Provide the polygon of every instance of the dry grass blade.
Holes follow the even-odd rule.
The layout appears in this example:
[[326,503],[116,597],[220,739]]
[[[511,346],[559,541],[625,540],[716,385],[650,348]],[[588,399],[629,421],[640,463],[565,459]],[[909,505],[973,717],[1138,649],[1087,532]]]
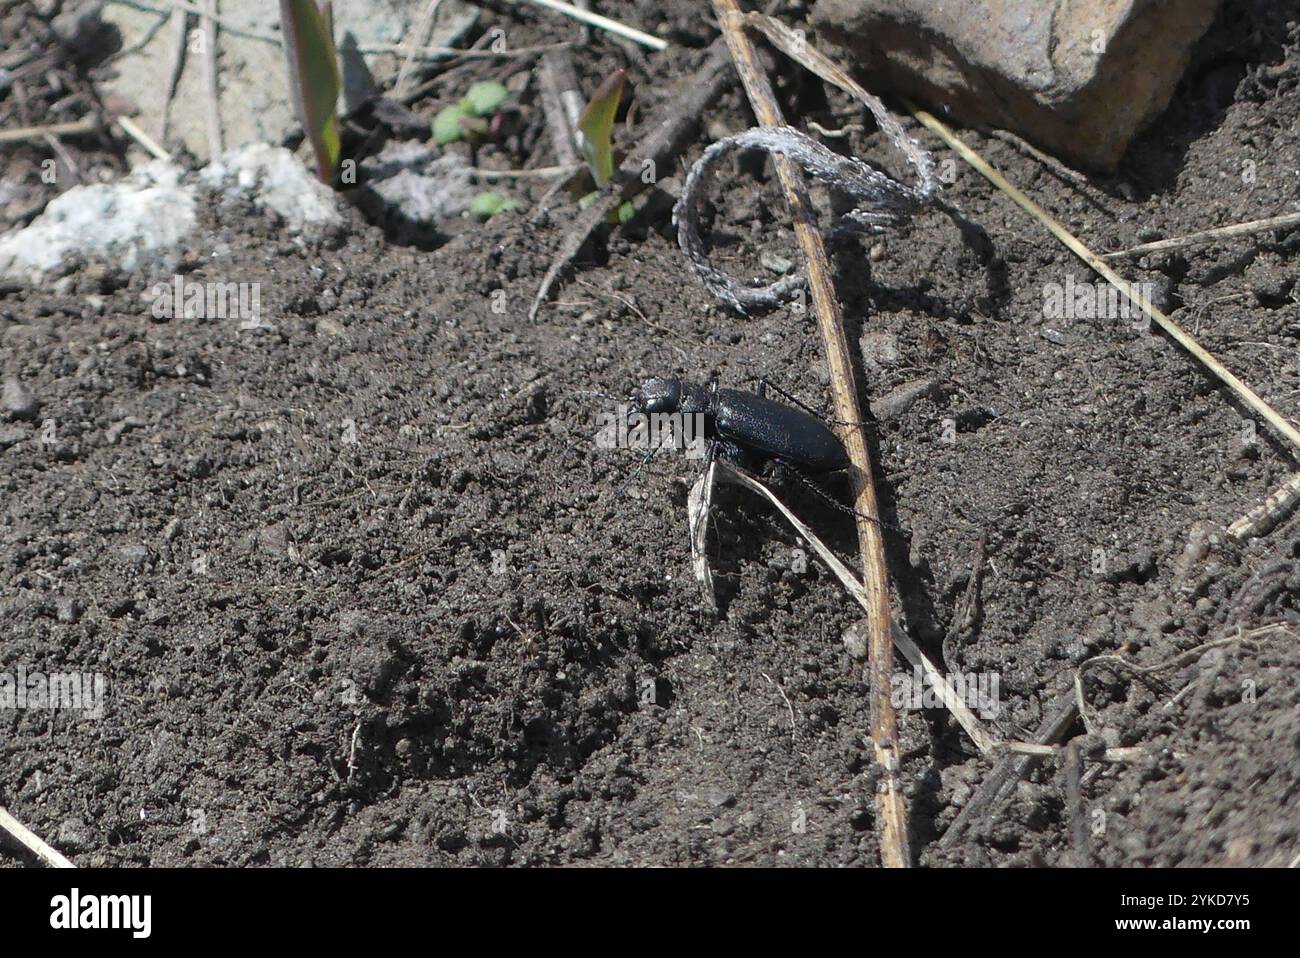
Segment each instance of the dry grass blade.
[[[982,753],[991,754],[1003,746],[984,726],[968,707],[940,670],[929,660],[915,643],[899,626],[893,624],[892,635],[894,645],[915,668],[921,669],[926,679],[935,690],[937,697]],[[767,487],[748,476],[722,464],[720,468],[721,477],[751,490],[764,497],[778,509],[796,532],[808,543],[864,610],[869,610],[870,597],[865,587],[813,531],[800,520]]]
[[1272,230],[1280,230],[1300,226],[1300,212],[1275,217],[1251,221],[1139,245],[1123,250],[1106,254],[1103,258],[1108,260],[1131,257],[1200,245],[1256,234]]
[[141,128],[127,117],[119,116],[115,120],[123,132],[136,142],[155,158],[168,161],[172,159],[169,153],[144,132]]
[[1239,543],[1264,534],[1279,522],[1300,500],[1300,473],[1295,473],[1262,502],[1228,527],[1227,532],[1228,537],[1235,542]]
[[709,466],[700,476],[688,495],[687,506],[693,571],[703,590],[706,602],[710,609],[716,612],[717,608],[716,593],[707,556],[707,535],[710,512],[717,471],[717,462],[711,462]]
[[[876,762],[883,772],[877,798],[882,860],[887,867],[910,867],[912,862],[906,808],[901,787],[897,721],[891,695],[893,663],[892,620],[883,537],[878,523],[863,517],[879,515],[870,457],[862,426],[840,426],[840,436],[850,460],[859,540],[867,599],[872,736]],[[830,372],[835,418],[844,423],[863,423],[841,307],[834,289],[833,274],[817,224],[808,191],[797,164],[780,155],[773,160],[793,221],[797,240],[806,257],[811,301]],[[745,19],[736,0],[712,0],[725,40],[757,118],[761,126],[783,126],[784,121],[773,91],[745,27]]]
[[75,868],[76,866],[68,859],[37,836],[16,819],[4,808],[0,806],[0,832],[8,835],[50,867],[59,868]]
[[[566,15],[578,21],[633,41],[655,51],[661,51],[667,48],[667,42],[621,22],[596,14],[560,0],[522,0]],[[516,4],[521,0],[510,0]]]
[[97,128],[97,119],[93,116],[87,116],[79,120],[42,126],[26,127],[0,131],[0,143],[10,143],[42,138],[46,136],[79,135],[93,133]]
[[824,81],[835,86],[859,100],[871,113],[881,131],[903,153],[918,175],[918,191],[925,196],[933,194],[937,187],[932,158],[914,139],[905,133],[898,121],[882,102],[850,77],[844,70],[814,47],[803,35],[796,33],[780,21],[765,14],[755,12],[747,15],[747,23],[762,33],[777,48]]
[[411,70],[414,64],[414,56],[417,49],[428,44],[442,0],[430,0],[414,31],[415,42],[404,58],[393,86],[392,97],[399,98],[406,93]]
[[1221,363],[1180,326],[1147,300],[1138,287],[1124,280],[1096,254],[1062,224],[1006,179],[977,153],[961,140],[941,121],[926,111],[909,104],[914,116],[924,125],[940,136],[953,150],[978,172],[1035,218],[1065,245],[1151,318],[1156,324],[1227,386],[1249,407],[1261,416],[1281,436],[1300,450],[1300,432]]

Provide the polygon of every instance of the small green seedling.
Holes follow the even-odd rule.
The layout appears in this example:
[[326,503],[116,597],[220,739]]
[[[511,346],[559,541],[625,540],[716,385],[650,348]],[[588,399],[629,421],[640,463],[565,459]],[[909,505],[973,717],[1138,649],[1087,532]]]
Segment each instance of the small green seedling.
[[473,84],[459,102],[440,111],[432,122],[432,132],[436,143],[441,146],[464,139],[476,141],[488,138],[501,126],[500,108],[508,96],[508,88],[496,81],[480,81]]
[[495,191],[488,191],[475,195],[470,204],[469,209],[472,214],[483,219],[487,219],[499,213],[516,208],[519,204],[516,200],[508,198]]
[[[597,189],[583,196],[578,203],[582,209],[595,202],[598,195],[613,179],[616,168],[613,146],[613,130],[617,112],[625,88],[626,70],[619,69],[604,80],[597,89],[581,115],[578,126],[580,144]],[[621,205],[611,218],[621,224],[628,222],[634,214],[633,205],[629,202]]]
[[332,4],[326,0],[318,6],[315,0],[280,0],[281,27],[289,70],[289,85],[296,113],[316,156],[318,178],[329,186],[334,184],[341,156],[341,139],[337,108],[341,82],[338,55],[333,39]]

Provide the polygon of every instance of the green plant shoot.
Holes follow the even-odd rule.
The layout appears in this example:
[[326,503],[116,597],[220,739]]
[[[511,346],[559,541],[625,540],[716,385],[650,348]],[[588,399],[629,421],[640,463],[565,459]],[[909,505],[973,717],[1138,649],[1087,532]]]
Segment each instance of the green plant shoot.
[[281,29],[289,68],[289,85],[296,113],[315,154],[319,180],[333,186],[340,160],[341,146],[340,128],[336,110],[341,84],[338,56],[334,42],[331,5],[327,0],[318,7],[315,0],[280,0]]
[[613,131],[616,114],[624,90],[626,70],[620,69],[603,80],[581,115],[578,128],[582,138],[581,145],[587,162],[597,186],[603,189],[613,178],[615,168],[613,150]]

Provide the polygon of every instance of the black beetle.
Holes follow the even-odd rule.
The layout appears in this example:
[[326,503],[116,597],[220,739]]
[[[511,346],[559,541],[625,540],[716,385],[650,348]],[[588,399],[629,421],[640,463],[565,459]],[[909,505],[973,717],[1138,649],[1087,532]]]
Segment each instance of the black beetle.
[[714,444],[711,455],[720,456],[750,471],[756,471],[765,461],[784,464],[804,473],[826,473],[846,469],[850,464],[845,448],[827,425],[811,413],[766,398],[766,383],[760,382],[754,392],[719,387],[716,379],[704,385],[690,384],[679,379],[657,377],[645,381],[631,399],[639,411],[646,414],[667,413],[703,416],[705,434]]

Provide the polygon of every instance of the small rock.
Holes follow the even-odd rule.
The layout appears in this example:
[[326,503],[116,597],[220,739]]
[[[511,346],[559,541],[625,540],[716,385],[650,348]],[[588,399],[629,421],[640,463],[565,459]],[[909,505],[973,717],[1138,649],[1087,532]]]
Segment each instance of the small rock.
[[873,416],[878,420],[884,422],[895,420],[901,417],[919,400],[926,397],[938,398],[944,393],[938,379],[919,379],[904,383],[879,399],[872,401],[870,405]]
[[886,332],[869,332],[863,334],[859,343],[864,364],[869,370],[895,366],[901,362],[902,357],[897,338],[894,334]]
[[792,261],[776,254],[764,251],[760,256],[760,264],[766,269],[778,275],[785,275],[790,273],[794,269],[794,265]]
[[868,632],[866,620],[862,619],[850,625],[843,633],[842,640],[846,650],[856,661],[865,661],[868,653]]
[[255,205],[272,211],[282,217],[289,231],[317,235],[343,223],[334,192],[308,171],[293,153],[284,148],[261,143],[254,143],[226,153],[199,173],[201,182],[209,188],[220,191],[228,198],[251,197]]
[[39,404],[33,395],[21,381],[16,376],[10,376],[5,378],[3,385],[0,389],[0,406],[10,419],[34,419],[39,411]]
[[11,276],[35,284],[60,271],[68,261],[96,262],[108,259],[125,271],[135,271],[151,258],[163,258],[193,238],[196,224],[195,189],[182,183],[183,170],[164,161],[155,161],[136,168],[128,177],[113,183],[74,186],[52,200],[31,225],[0,238],[0,276]]
[[87,848],[89,844],[86,824],[82,819],[73,817],[63,820],[58,827],[54,841],[55,845],[64,852],[73,853]]
[[84,611],[82,604],[76,598],[61,596],[56,600],[56,617],[59,622],[67,624],[76,623],[81,617]]
[[148,550],[142,544],[131,544],[120,547],[117,551],[120,558],[138,572],[143,570],[149,558]]

